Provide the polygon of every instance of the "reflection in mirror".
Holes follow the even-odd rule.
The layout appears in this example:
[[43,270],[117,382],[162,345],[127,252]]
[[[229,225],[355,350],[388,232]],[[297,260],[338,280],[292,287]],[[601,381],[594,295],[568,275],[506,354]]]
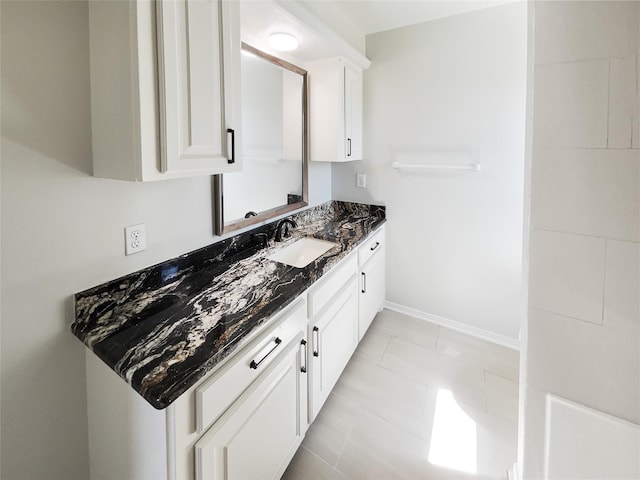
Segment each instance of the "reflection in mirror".
[[243,171],[214,176],[214,205],[216,233],[220,235],[263,221],[307,205],[307,72],[296,66],[265,53],[243,43],[242,48],[242,141]]

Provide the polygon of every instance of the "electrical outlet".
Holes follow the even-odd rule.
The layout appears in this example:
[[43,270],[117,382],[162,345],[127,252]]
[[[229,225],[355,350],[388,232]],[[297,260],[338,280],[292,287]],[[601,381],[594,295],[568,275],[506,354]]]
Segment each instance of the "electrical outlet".
[[142,251],[146,249],[146,233],[144,224],[139,224],[131,226],[125,227],[125,255],[130,255]]
[[366,188],[366,174],[364,173],[356,173],[356,187],[361,188]]

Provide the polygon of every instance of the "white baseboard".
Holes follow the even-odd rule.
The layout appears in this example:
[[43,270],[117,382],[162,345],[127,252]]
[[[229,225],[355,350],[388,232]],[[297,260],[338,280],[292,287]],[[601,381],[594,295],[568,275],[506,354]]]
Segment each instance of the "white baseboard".
[[468,325],[463,323],[408,307],[391,302],[385,300],[384,307],[390,310],[405,314],[461,332],[518,351],[520,350],[520,344],[518,340],[480,328]]

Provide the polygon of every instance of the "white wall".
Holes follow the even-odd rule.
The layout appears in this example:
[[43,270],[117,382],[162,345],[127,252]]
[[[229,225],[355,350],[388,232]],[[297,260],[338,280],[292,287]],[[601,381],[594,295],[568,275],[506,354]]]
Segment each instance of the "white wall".
[[[473,330],[513,344],[517,343],[520,314],[521,257],[526,69],[526,5],[521,2],[367,36],[367,56],[373,63],[364,75],[364,161],[332,166],[333,198],[386,204],[388,217],[387,300],[418,311],[440,320],[457,322]],[[393,159],[410,163],[481,162],[482,172],[436,173],[401,173],[389,167]],[[355,189],[355,172],[366,172],[367,190]]]
[[545,394],[550,393],[635,423],[640,423],[639,293],[640,263],[639,225],[640,209],[640,120],[638,114],[638,77],[640,30],[640,3],[604,1],[584,2],[555,2],[535,2],[531,210],[528,340],[526,346],[526,376],[524,470],[525,478],[541,478],[543,473]]
[[[1,382],[2,480],[72,480],[88,478],[87,423],[84,347],[68,330],[73,319],[72,300],[73,293],[212,243],[211,180],[207,177],[142,184],[92,178],[87,4],[83,1],[1,1],[1,29],[2,107],[1,258],[2,294]],[[124,254],[123,227],[144,221],[147,228],[147,251],[125,258]],[[313,205],[330,199],[330,166],[322,165],[310,169],[310,199]]]

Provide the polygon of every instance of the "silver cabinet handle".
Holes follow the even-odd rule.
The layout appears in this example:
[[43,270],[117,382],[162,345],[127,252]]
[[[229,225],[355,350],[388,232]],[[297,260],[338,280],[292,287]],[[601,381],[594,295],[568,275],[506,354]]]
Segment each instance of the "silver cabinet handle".
[[274,340],[275,344],[257,363],[255,360],[251,360],[250,367],[252,369],[257,369],[264,360],[281,344],[282,340],[278,337]]
[[319,357],[319,329],[316,325],[315,327],[314,325],[312,333],[313,351],[313,356],[318,357]]
[[380,243],[381,242],[376,242],[375,245],[370,248],[371,251],[373,251],[379,247]]
[[362,288],[361,293],[366,293],[366,273],[364,272],[361,273],[362,277]]

